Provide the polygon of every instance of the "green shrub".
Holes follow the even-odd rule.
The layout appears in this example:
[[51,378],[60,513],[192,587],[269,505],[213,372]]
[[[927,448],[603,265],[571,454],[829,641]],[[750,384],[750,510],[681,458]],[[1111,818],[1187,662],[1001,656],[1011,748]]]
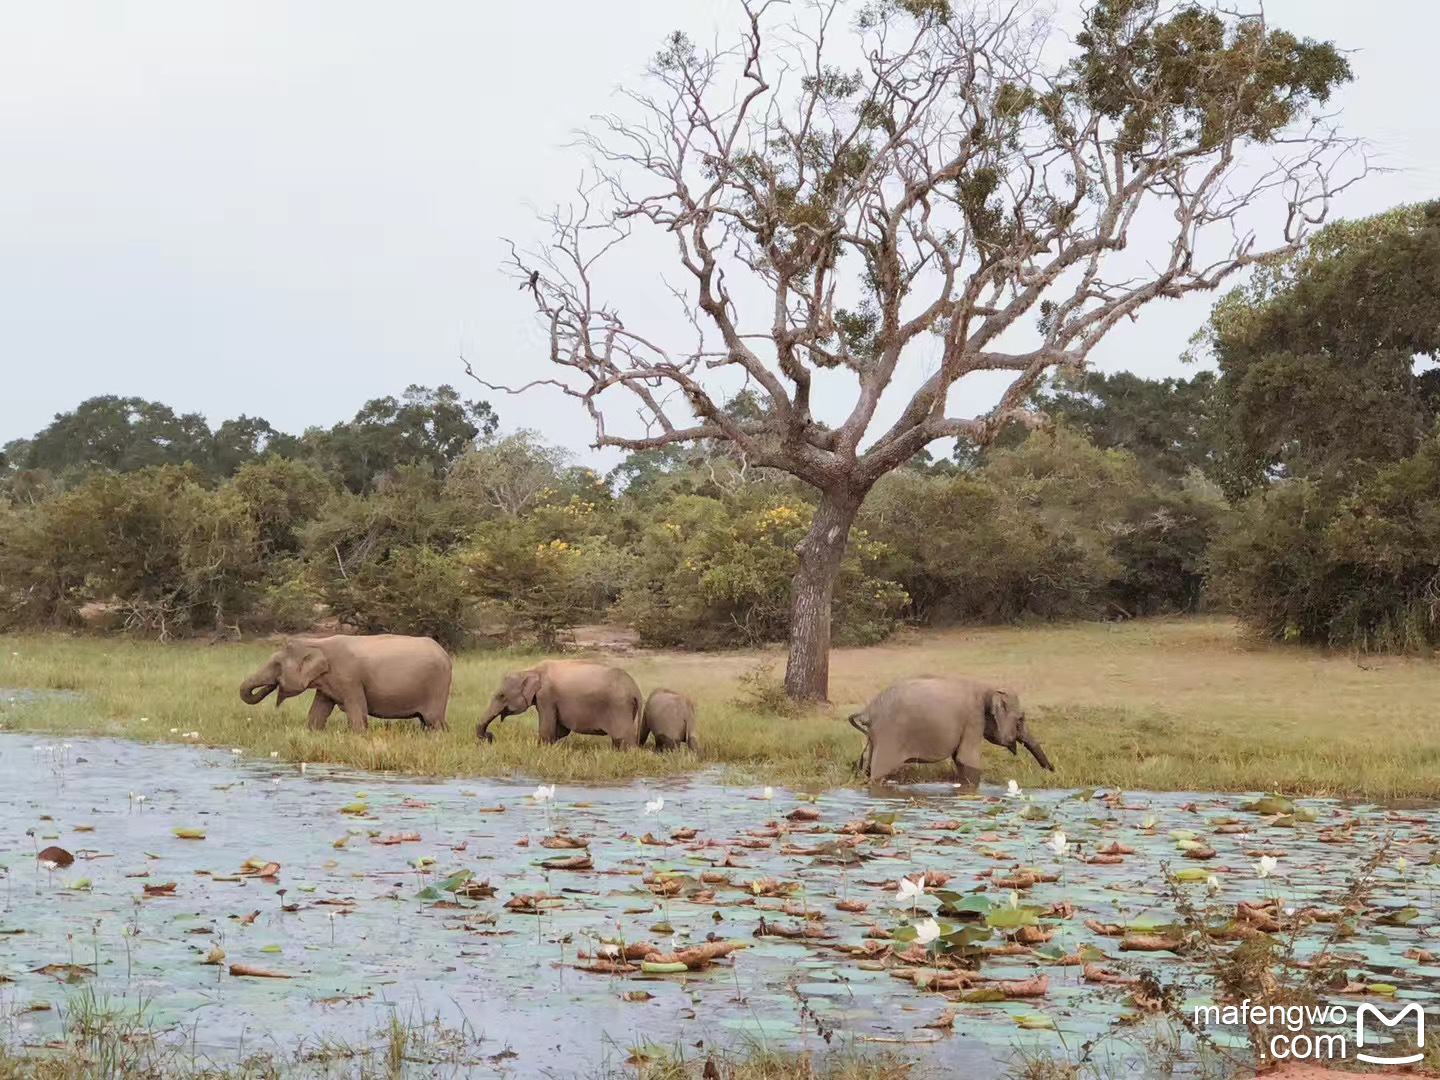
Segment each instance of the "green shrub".
[[[648,645],[700,648],[752,646],[786,639],[788,629],[791,583],[798,561],[794,549],[809,527],[814,508],[769,486],[755,486],[727,500],[698,495],[681,495],[666,502],[661,520],[649,525],[639,541],[634,585],[621,596],[617,611]],[[898,584],[875,576],[872,569],[884,552],[883,546],[853,533],[834,594],[832,639],[838,644],[861,644],[881,639],[892,631],[907,598]]]
[[1235,524],[1211,547],[1210,560],[1216,594],[1258,633],[1275,640],[1292,640],[1364,650],[1426,650],[1440,643],[1440,476],[1440,435],[1432,436],[1414,457],[1383,467],[1346,490],[1314,481],[1292,481],[1253,496],[1240,508]]

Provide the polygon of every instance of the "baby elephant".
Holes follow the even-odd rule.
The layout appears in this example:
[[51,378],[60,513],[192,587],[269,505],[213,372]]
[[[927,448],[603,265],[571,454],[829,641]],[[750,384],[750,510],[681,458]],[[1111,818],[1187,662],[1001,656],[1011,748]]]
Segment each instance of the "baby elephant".
[[1024,711],[1016,694],[966,678],[923,676],[902,680],[885,689],[860,712],[847,719],[868,738],[860,763],[872,784],[886,778],[907,763],[952,760],[963,784],[974,788],[980,781],[981,742],[988,741],[1016,753],[1017,744],[1025,746],[1045,770],[1054,771],[1043,750],[1026,729]]
[[673,749],[684,743],[694,752],[699,749],[695,738],[696,720],[694,703],[687,696],[672,690],[662,688],[652,691],[647,700],[644,709],[640,741],[642,746],[650,734],[654,735],[657,750],[663,751]]

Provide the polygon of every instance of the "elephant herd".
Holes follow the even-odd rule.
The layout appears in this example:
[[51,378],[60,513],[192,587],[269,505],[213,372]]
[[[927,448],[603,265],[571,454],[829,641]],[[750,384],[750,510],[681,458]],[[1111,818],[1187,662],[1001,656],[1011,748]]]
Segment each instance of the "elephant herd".
[[[254,706],[274,691],[277,708],[285,699],[315,690],[308,717],[311,730],[322,730],[337,704],[346,714],[352,731],[366,730],[369,716],[381,719],[418,719],[425,729],[444,730],[452,673],[451,656],[433,639],[398,635],[338,636],[290,639],[240,686],[240,698]],[[491,723],[536,708],[541,742],[554,743],[572,733],[609,736],[615,748],[643,746],[652,736],[658,749],[670,749],[683,744],[696,749],[694,705],[688,697],[668,689],[656,689],[646,701],[633,678],[621,669],[590,661],[553,659],[528,670],[506,672],[475,732],[479,740],[492,741]]]
[[[430,638],[395,635],[338,636],[290,639],[239,687],[242,701],[254,706],[274,691],[277,708],[286,699],[314,690],[308,726],[321,731],[337,704],[346,714],[352,731],[365,730],[369,718],[419,720],[424,728],[444,730],[453,665],[449,654]],[[1023,745],[1044,770],[1055,771],[1043,749],[1030,733],[1018,697],[1009,690],[963,677],[917,676],[895,682],[847,720],[867,739],[857,769],[875,784],[909,763],[951,760],[965,786],[978,784],[983,741],[1015,752]],[[687,696],[661,687],[644,699],[635,680],[621,668],[585,660],[547,660],[534,667],[505,673],[476,729],[477,739],[490,742],[492,723],[536,709],[541,743],[554,743],[572,733],[608,736],[615,748],[644,746],[652,736],[657,749],[697,748],[695,706]]]

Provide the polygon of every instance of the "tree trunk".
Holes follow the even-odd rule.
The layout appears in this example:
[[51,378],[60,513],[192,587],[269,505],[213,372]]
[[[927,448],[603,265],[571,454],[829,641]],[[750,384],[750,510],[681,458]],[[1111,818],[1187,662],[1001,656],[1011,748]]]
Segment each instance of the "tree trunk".
[[864,494],[842,491],[822,492],[810,530],[795,549],[799,558],[799,567],[793,579],[788,661],[785,678],[785,692],[791,699],[823,701],[827,699],[833,589],[847,544],[849,530],[857,515]]

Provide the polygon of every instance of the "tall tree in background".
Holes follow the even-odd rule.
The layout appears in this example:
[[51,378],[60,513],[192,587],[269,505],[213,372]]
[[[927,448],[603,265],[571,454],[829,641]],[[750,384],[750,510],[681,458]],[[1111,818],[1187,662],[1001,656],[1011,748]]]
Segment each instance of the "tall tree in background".
[[92,472],[126,473],[150,466],[189,464],[210,481],[234,476],[243,465],[268,457],[301,458],[319,465],[356,494],[372,490],[378,479],[403,466],[419,466],[439,477],[480,440],[495,434],[499,420],[489,403],[465,400],[449,385],[432,388],[411,384],[400,398],[390,396],[368,400],[352,419],[327,429],[311,428],[300,438],[277,431],[265,418],[244,416],[224,421],[212,432],[202,414],[178,414],[162,403],[110,395],[89,398],[70,412],[62,413],[30,440],[14,440],[0,453],[0,480],[7,480],[10,488],[44,488],[52,477],[73,482]]
[[445,384],[433,389],[411,384],[399,399],[389,396],[367,401],[352,419],[326,430],[310,429],[303,438],[304,454],[340,476],[348,489],[359,494],[373,489],[376,480],[403,465],[423,466],[440,476],[472,446],[478,437],[491,435],[498,429],[498,418],[489,403],[463,400],[455,389]]
[[206,461],[210,455],[211,432],[203,416],[197,413],[177,414],[168,406],[140,398],[105,395],[87,399],[71,412],[56,415],[55,419],[26,445],[22,468],[46,470],[57,475],[70,471],[81,472],[96,470],[123,472],[156,465]]
[[[745,1],[738,43],[726,50],[700,49],[678,32],[666,42],[625,114],[602,116],[586,140],[598,172],[574,207],[551,216],[552,237],[537,251],[514,250],[511,269],[536,303],[556,371],[512,390],[548,383],[579,400],[595,422],[595,445],[640,450],[703,439],[729,441],[748,463],[786,471],[815,489],[816,513],[796,551],[786,688],[793,698],[826,697],[832,592],[854,518],[875,482],[938,438],[986,441],[1001,423],[1025,414],[1024,399],[1049,368],[1080,368],[1099,339],[1150,301],[1214,288],[1239,269],[1294,249],[1348,179],[1336,170],[1348,146],[1308,111],[1351,75],[1338,50],[1269,28],[1262,18],[1140,0],[1095,2],[1065,63],[1044,60],[1057,35],[1023,8],[929,0],[875,0],[855,10],[838,0],[798,6]],[[675,253],[668,293],[689,325],[682,333],[620,314],[604,286],[608,257],[649,228]],[[1011,381],[995,407],[982,416],[952,415],[949,392],[967,374],[1006,371]],[[832,424],[815,415],[811,393],[833,371],[855,390],[851,407]],[[628,393],[645,429],[621,431],[606,422],[614,391]],[[749,419],[726,414],[725,395],[751,388],[761,408]],[[875,424],[882,399],[895,383],[912,388],[890,424]],[[1256,202],[1279,216],[1264,239],[1251,230]],[[1257,145],[1273,152],[1258,169],[1246,151]],[[1116,257],[1135,241],[1143,241],[1141,257]]]
[[[1440,415],[1440,314],[1440,202],[1399,207],[1366,219],[1336,222],[1319,231],[1298,256],[1269,265],[1220,300],[1199,338],[1218,361],[1237,467],[1228,486],[1232,495],[1244,495],[1275,475],[1353,481],[1371,469],[1412,456]],[[1432,367],[1422,368],[1419,359],[1428,357]]]

